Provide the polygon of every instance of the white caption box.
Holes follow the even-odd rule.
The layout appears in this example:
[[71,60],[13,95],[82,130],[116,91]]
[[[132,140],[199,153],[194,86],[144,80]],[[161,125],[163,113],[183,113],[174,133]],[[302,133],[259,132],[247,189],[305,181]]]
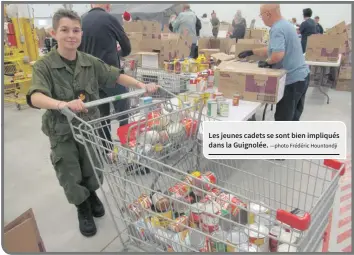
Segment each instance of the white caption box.
[[235,122],[231,121],[203,121],[203,152],[205,157],[209,159],[309,159],[346,159],[346,127],[343,122],[335,121],[308,121],[286,122],[248,121]]

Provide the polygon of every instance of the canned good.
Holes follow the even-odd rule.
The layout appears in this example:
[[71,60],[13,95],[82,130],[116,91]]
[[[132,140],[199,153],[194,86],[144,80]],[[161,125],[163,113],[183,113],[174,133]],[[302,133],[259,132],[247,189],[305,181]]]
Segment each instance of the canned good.
[[286,244],[282,244],[278,247],[277,252],[298,252],[296,247],[294,246],[293,246]]
[[194,62],[191,62],[190,65],[190,72],[193,73],[197,73],[198,71],[198,64]]
[[214,202],[210,202],[210,203],[205,204],[205,210],[201,215],[201,217],[203,224],[210,226],[214,226],[219,224],[219,217],[217,216],[221,215],[221,206]]
[[223,97],[223,93],[219,92],[215,92],[214,94],[213,92],[212,98],[215,99],[222,97]]
[[[199,177],[195,179],[194,178],[193,185],[205,191],[209,191],[212,190],[212,186],[209,184],[216,184],[217,179],[215,174],[213,172],[209,171],[203,174]],[[202,191],[196,190],[197,193],[199,193]]]
[[213,189],[209,192],[207,194],[200,202],[202,203],[206,203],[210,201],[216,201],[217,197],[221,194],[221,190],[217,188],[211,188]]
[[272,215],[264,213],[260,213],[256,215],[255,216],[255,222],[259,223],[265,226],[270,229],[271,229],[271,227],[275,225],[276,221],[275,217],[272,216]]
[[249,224],[254,224],[255,222],[255,215],[262,213],[268,214],[270,213],[269,209],[265,207],[260,204],[254,203],[250,203],[250,207],[249,220]]
[[[239,246],[246,244],[248,244],[248,236],[243,232],[239,229],[234,229],[233,231],[232,229],[227,238],[227,244],[228,242],[227,248],[227,252],[238,252]],[[237,247],[236,248],[230,245],[231,244]]]
[[240,95],[237,93],[236,92],[233,96],[233,101],[232,99],[233,106],[238,106],[239,105]]
[[[218,230],[213,233],[212,232],[211,245],[211,251],[214,252],[226,252],[227,250],[227,246],[225,242],[227,237],[225,232],[221,230]],[[220,239],[222,241],[219,241]],[[218,238],[219,240],[217,240]]]
[[229,103],[226,101],[221,101],[220,104],[220,116],[224,117],[228,117],[229,115]]
[[216,100],[209,100],[207,103],[207,115],[210,117],[217,117],[217,110],[218,106]]
[[193,179],[191,176],[192,176],[194,177],[198,177],[202,175],[201,174],[200,171],[193,171],[193,172],[189,174],[192,175],[190,176],[187,175],[184,180],[186,180],[184,181],[190,184],[193,184]]
[[128,208],[133,214],[136,218],[140,218],[143,214],[144,212],[145,211],[141,209],[150,209],[152,205],[152,201],[151,201],[150,197],[145,194],[142,194],[138,199],[128,206]]
[[191,205],[190,221],[193,222],[198,223],[198,224],[202,221],[201,218],[202,213],[205,212],[206,208],[206,205],[203,203],[196,203]]
[[197,78],[196,90],[197,92],[201,92],[205,90],[206,86],[206,83],[204,78]]
[[268,240],[269,229],[266,227],[262,225],[251,224],[253,225],[249,225],[249,228],[251,229],[246,229],[244,230],[245,232],[249,237],[249,242],[254,244],[259,247],[258,248],[260,252],[269,252],[269,238]]
[[182,67],[181,66],[181,62],[178,60],[177,59],[174,63],[174,70],[176,74],[180,74],[181,72]]
[[151,198],[156,210],[159,212],[163,212],[167,211],[170,207],[170,202],[169,198],[163,195],[158,193],[154,193]]
[[168,72],[169,72],[173,73],[175,69],[174,64],[174,63],[172,60],[170,63],[169,61],[168,68]]
[[186,226],[188,226],[188,216],[181,216],[177,218],[176,218],[174,222],[170,223],[168,227],[169,229],[175,232],[180,232],[186,229]]
[[211,225],[205,224],[204,222],[200,224],[202,231],[206,233],[210,234],[218,230],[219,230],[220,226],[218,225]]
[[217,113],[220,114],[220,103],[222,102],[226,102],[226,99],[222,97],[218,97],[215,99],[217,103]]
[[176,198],[182,198],[186,197],[189,193],[190,191],[190,187],[186,184],[182,182],[175,184],[174,186],[169,188],[168,190],[171,195],[172,196]]
[[[279,226],[275,226],[271,228],[270,231],[269,236],[270,234],[269,247],[271,252],[276,252],[279,246],[283,243],[290,243],[292,244],[296,242],[297,241],[297,237],[295,236],[293,232],[288,232],[283,228]],[[272,238],[273,235],[276,238]]]
[[230,194],[225,193],[221,193],[216,199],[216,202],[221,205],[222,210],[224,210],[228,211],[231,216],[228,216],[228,219],[230,219],[238,223],[243,224],[247,224],[247,211],[240,208],[247,208],[246,204],[236,197]]
[[198,69],[200,72],[205,71],[208,69],[209,69],[209,64],[204,63],[200,63],[202,64],[199,64],[199,68]]
[[242,244],[238,247],[238,251],[241,252],[258,252],[258,247],[256,245],[252,244]]
[[164,61],[164,70],[167,72],[169,72],[169,62],[168,61]]
[[211,92],[207,90],[203,93],[204,102],[206,105],[207,101],[209,101],[209,100],[211,97]]

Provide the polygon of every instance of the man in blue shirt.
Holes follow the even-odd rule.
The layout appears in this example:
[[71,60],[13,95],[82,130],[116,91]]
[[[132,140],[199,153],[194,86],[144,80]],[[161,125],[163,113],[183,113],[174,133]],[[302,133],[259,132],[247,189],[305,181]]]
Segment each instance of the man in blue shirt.
[[279,4],[265,4],[261,6],[261,12],[260,16],[265,24],[271,28],[270,31],[269,45],[267,47],[245,51],[239,54],[239,58],[244,58],[253,55],[269,57],[266,61],[259,61],[258,66],[262,68],[266,68],[285,69],[287,72],[284,95],[282,99],[277,103],[275,115],[274,117],[276,121],[299,121],[301,115],[304,107],[305,97],[309,82],[309,75],[310,71],[303,54],[301,44],[296,32],[292,24],[281,16]]

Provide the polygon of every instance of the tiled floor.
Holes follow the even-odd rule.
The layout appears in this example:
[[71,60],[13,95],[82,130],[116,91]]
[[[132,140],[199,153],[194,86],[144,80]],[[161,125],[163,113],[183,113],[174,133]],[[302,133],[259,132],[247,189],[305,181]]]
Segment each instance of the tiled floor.
[[[117,232],[108,214],[103,218],[96,221],[98,226],[98,234],[91,238],[84,238],[79,234],[78,229],[76,210],[74,206],[68,204],[60,186],[59,185],[49,159],[49,144],[47,138],[41,133],[41,111],[30,109],[19,111],[13,106],[5,106],[4,117],[4,215],[5,223],[10,221],[29,208],[33,208],[41,234],[47,250],[51,252],[75,252],[79,251],[83,252],[116,251],[120,249],[121,243],[117,237]],[[335,120],[342,121],[347,125],[348,139],[348,154],[351,153],[351,93],[330,90],[329,94],[331,98],[330,104],[326,104],[324,96],[320,94],[318,90],[310,88],[307,97],[306,104],[302,120]],[[331,244],[330,251],[339,251],[335,245]],[[267,119],[272,120],[272,112],[268,112]],[[257,114],[257,119],[261,119],[262,109]],[[337,236],[337,233],[332,233],[332,236]]]

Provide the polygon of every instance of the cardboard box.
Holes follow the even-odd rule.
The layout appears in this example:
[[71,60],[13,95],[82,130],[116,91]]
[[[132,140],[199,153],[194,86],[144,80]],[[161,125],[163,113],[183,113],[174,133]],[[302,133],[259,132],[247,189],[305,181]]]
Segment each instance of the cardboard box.
[[235,55],[236,49],[236,45],[232,45],[230,49],[230,53],[228,54],[232,54]]
[[352,80],[338,80],[336,86],[336,90],[341,91],[350,91],[348,92],[352,91]]
[[192,43],[192,38],[189,36],[178,35],[178,37],[173,39],[167,39],[161,40],[161,44],[160,55],[162,58],[162,60],[167,60],[165,61],[172,60],[177,58],[181,59],[186,58],[190,56],[191,47]]
[[216,39],[213,37],[209,37],[211,38],[200,38],[198,41],[198,49],[220,49],[220,39]]
[[328,62],[337,62],[338,60],[341,49],[341,42],[338,38],[339,35],[317,34],[309,37],[308,39],[305,57],[307,61]]
[[149,34],[156,33],[160,33],[161,31],[161,27],[160,23],[153,21],[142,21],[140,20],[138,21],[124,22],[123,26],[125,32],[129,32],[144,33]]
[[128,32],[130,33],[126,33],[128,38],[129,38],[131,46],[131,54],[134,54],[140,51],[141,51],[140,46],[141,43],[143,39],[143,35],[142,33]]
[[232,46],[236,44],[236,40],[235,39],[225,38],[221,38],[219,39],[220,41],[220,48],[219,46],[220,52],[227,54],[231,54],[230,51]]
[[351,80],[352,78],[352,69],[351,65],[343,65],[340,67],[339,78],[340,79],[347,80]]
[[338,24],[331,28],[326,31],[326,34],[331,35],[341,34],[345,32],[347,32],[347,27],[344,21],[343,21],[339,23]]
[[208,59],[212,58],[211,57],[211,55],[215,54],[220,52],[220,49],[199,49],[198,52],[199,55],[203,55],[202,54]]
[[140,43],[140,51],[146,51],[144,52],[151,51],[149,52],[155,51],[159,51],[161,48],[161,33],[153,33],[149,34],[147,33],[143,33],[142,36],[142,40]]
[[274,104],[280,101],[283,96],[284,92],[286,76],[286,70],[279,70],[263,68],[259,68],[256,63],[244,63],[237,61],[229,61],[222,66],[217,77],[218,91],[222,92],[226,98],[232,98],[235,93],[238,92],[243,100],[258,102],[265,102]]
[[43,242],[39,232],[33,211],[29,209],[21,215],[11,222],[4,227],[4,232],[3,247],[6,253],[23,253],[21,252],[31,253],[46,252]]
[[[243,52],[243,51],[256,49],[264,47],[266,47],[266,45],[264,44],[257,44],[241,43],[237,43],[235,47],[235,56],[237,60],[238,58],[239,53]],[[262,57],[254,55],[253,56],[247,57],[246,60],[249,61],[254,61],[265,60],[268,58],[266,57]]]
[[158,69],[160,65],[160,57],[159,52],[139,52],[135,54],[139,56],[139,63],[142,68],[151,68]]
[[346,26],[347,33],[349,38],[351,39],[351,35],[352,31],[351,33],[352,28],[351,27],[351,23]]
[[266,35],[266,31],[262,29],[251,29],[250,32],[250,39],[256,39],[261,41],[262,43],[265,33]]
[[212,54],[211,56],[214,60],[216,64],[216,66],[218,66],[223,62],[232,60],[236,57],[233,55],[228,55],[224,53],[220,52],[221,53]]
[[242,44],[260,44],[261,42],[261,40],[259,39],[239,39],[237,43]]

